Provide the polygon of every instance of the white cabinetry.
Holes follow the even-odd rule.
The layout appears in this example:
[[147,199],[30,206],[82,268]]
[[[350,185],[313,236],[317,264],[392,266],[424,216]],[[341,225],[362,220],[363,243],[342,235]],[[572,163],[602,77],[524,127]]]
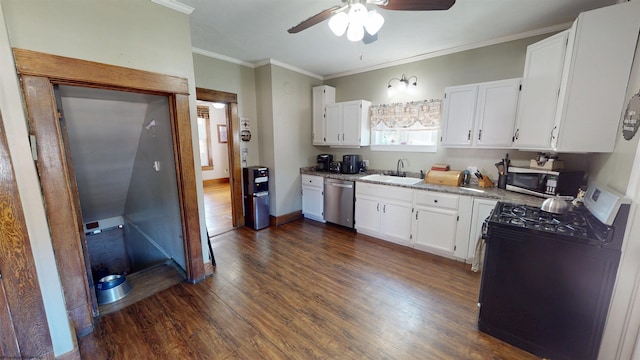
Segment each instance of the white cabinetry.
[[313,145],[326,145],[326,141],[325,136],[326,132],[325,127],[325,105],[335,103],[335,88],[325,85],[321,86],[313,87],[312,91],[312,141]]
[[353,101],[341,102],[325,105],[326,116],[325,137],[325,145],[348,147],[368,146],[370,142],[369,113],[370,102],[365,100],[357,100]]
[[324,177],[302,174],[302,210],[304,217],[310,219],[322,222],[325,222],[323,214],[324,206],[324,196],[323,187]]
[[541,41],[528,47],[518,110],[516,130],[514,134],[514,148],[530,150],[548,150],[560,152],[612,152],[614,147],[619,123],[624,106],[626,90],[640,27],[640,3],[631,1],[581,13],[571,29]]
[[474,257],[476,245],[482,234],[482,226],[485,219],[489,216],[497,201],[493,200],[477,198],[473,200],[473,206],[468,250],[467,257],[467,262],[471,263]]
[[355,221],[355,227],[358,232],[403,245],[410,246],[412,212],[413,190],[400,187],[371,184],[357,181],[356,186]]
[[416,191],[414,198],[415,213],[413,219],[413,247],[420,250],[451,258],[466,258],[468,246],[469,227],[472,201],[470,197],[424,191]]
[[520,78],[481,83],[445,88],[445,95],[443,115],[443,132],[442,145],[448,147],[508,148],[511,147],[519,93]]

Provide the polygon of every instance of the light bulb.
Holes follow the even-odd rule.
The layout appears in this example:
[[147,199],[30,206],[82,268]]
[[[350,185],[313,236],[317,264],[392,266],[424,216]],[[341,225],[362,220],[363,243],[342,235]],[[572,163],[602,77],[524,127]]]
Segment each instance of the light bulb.
[[402,80],[401,79],[397,85],[398,92],[399,91],[404,91],[407,87],[407,81],[403,79]]
[[380,29],[384,23],[384,19],[381,14],[374,10],[372,10],[368,13],[368,17],[364,25],[367,32],[371,35],[375,35]]
[[340,12],[331,17],[328,24],[332,32],[337,36],[342,36],[346,31],[349,24],[349,18],[347,14],[343,12]]
[[388,85],[387,93],[388,97],[391,97],[396,94],[394,93],[396,92],[394,87],[390,85]]
[[357,3],[351,6],[348,16],[349,20],[349,24],[355,24],[364,25],[367,20],[368,16],[366,7],[363,4]]
[[354,24],[355,23],[350,23],[347,30],[347,39],[354,42],[362,40],[364,36],[364,29],[362,25]]

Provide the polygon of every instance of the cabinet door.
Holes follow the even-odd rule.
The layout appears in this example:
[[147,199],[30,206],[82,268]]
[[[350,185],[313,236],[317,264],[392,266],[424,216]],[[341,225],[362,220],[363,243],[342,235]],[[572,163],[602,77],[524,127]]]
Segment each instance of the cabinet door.
[[479,84],[478,91],[478,98],[476,112],[474,138],[474,146],[478,147],[493,148],[510,148],[512,145],[513,132],[516,116],[519,93],[520,78]]
[[325,106],[326,125],[325,129],[326,141],[326,145],[338,145],[342,144],[342,138],[343,134],[342,125],[342,107],[338,102],[333,104],[329,104]]
[[366,196],[357,196],[355,204],[355,227],[357,231],[376,237],[380,230],[380,203],[378,199]]
[[442,144],[445,146],[469,146],[472,142],[472,133],[478,90],[478,85],[466,85],[464,86],[449,87],[445,89],[445,94],[443,116],[443,135]]
[[325,126],[326,122],[325,117],[325,105],[335,102],[335,89],[328,86],[318,86],[313,88],[312,99],[313,103],[312,114],[312,141],[313,145],[325,145]]
[[552,133],[554,131],[558,98],[566,53],[569,29],[529,46],[526,53],[525,66],[517,112],[517,122],[513,146],[519,149],[550,150]]
[[410,244],[411,228],[412,206],[411,202],[395,201],[391,201],[387,200],[382,203],[381,233],[384,239],[393,242],[406,246]]
[[470,264],[473,261],[476,245],[482,233],[482,226],[484,221],[490,214],[492,210],[496,205],[496,201],[483,199],[474,199],[473,203],[473,207],[471,229],[469,241],[469,245],[467,255],[467,259]]
[[441,255],[449,256],[453,256],[455,244],[458,212],[454,210],[431,207],[416,207],[416,214],[417,223],[416,230],[416,237],[414,243],[415,248]]
[[324,203],[323,189],[314,187],[304,186],[302,188],[302,211],[305,217],[313,220],[320,221],[324,222],[323,209]]
[[342,102],[342,130],[343,132],[341,140],[342,140],[342,145],[356,146],[360,145],[361,124],[362,110],[362,102],[358,101]]

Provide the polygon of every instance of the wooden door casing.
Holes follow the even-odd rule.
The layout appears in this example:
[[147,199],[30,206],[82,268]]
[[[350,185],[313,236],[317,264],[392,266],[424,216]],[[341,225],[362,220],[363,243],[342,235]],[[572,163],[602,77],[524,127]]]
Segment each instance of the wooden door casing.
[[27,232],[24,214],[14,173],[1,114],[0,115],[0,279],[2,290],[0,297],[0,358],[29,358],[54,359],[53,348],[48,325],[29,237]]
[[85,334],[93,330],[93,298],[90,292],[82,247],[82,242],[77,230],[83,224],[78,224],[74,188],[71,181],[53,93],[53,86],[57,84],[108,89],[167,96],[169,100],[180,208],[185,253],[187,281],[196,282],[204,279],[205,274],[202,253],[202,243],[196,187],[187,80],[183,78],[19,49],[13,49],[17,69],[22,82],[31,133],[37,137],[37,164],[56,260],[62,283],[67,310],[77,335]]

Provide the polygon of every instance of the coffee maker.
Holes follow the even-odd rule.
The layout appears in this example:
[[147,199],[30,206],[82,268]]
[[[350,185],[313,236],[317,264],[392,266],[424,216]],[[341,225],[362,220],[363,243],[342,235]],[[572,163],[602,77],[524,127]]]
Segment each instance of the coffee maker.
[[357,174],[360,170],[361,164],[360,155],[344,155],[341,167],[341,173],[348,174]]
[[319,171],[329,171],[330,169],[330,164],[333,160],[333,155],[329,154],[321,154],[317,156],[317,163],[316,170]]

